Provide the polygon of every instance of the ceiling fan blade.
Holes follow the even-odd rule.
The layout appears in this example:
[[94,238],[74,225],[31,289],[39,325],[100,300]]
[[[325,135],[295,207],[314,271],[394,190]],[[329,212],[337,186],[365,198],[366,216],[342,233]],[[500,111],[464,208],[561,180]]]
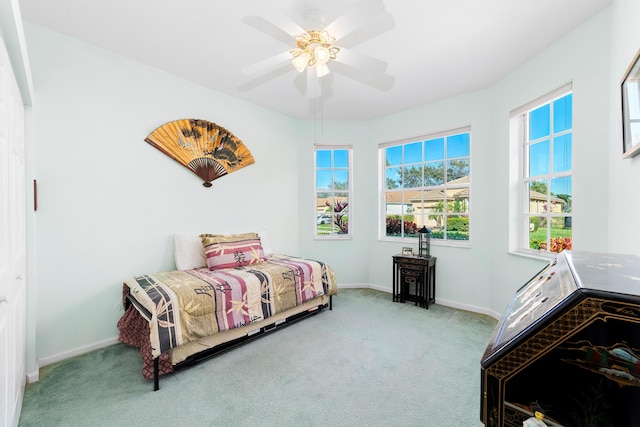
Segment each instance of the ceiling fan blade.
[[242,92],[252,90],[261,85],[279,77],[293,71],[293,68],[285,64],[282,66],[271,71],[261,75],[239,86],[238,90]]
[[360,0],[339,17],[325,27],[326,31],[337,40],[372,20],[386,11],[382,0]]
[[242,22],[251,27],[282,42],[290,47],[295,40],[292,41],[293,38],[302,34],[305,32],[300,26],[284,15],[280,14],[270,15],[269,20],[268,20],[260,16],[246,16],[242,18]]
[[376,59],[364,54],[356,52],[356,51],[340,47],[340,50],[336,56],[335,62],[339,62],[354,68],[367,70],[372,73],[385,73],[389,65],[386,62]]
[[374,38],[381,34],[382,34],[391,30],[395,27],[395,22],[393,17],[389,12],[385,12],[373,20],[357,29],[354,30],[340,38],[339,43],[342,47],[351,48],[356,46],[363,42]]
[[[280,13],[276,13],[276,14],[269,16],[274,25],[280,28],[291,37],[295,37],[300,35],[306,32],[306,30],[285,15]],[[288,44],[292,43],[290,38]]]
[[241,70],[243,74],[247,75],[251,75],[264,72],[267,72],[281,66],[286,63],[292,61],[292,56],[289,51],[286,51],[258,62],[244,67]]
[[357,69],[342,63],[336,62],[332,64],[332,70],[345,76],[382,91],[387,91],[391,89],[395,82],[395,78],[389,74],[383,73],[374,73],[368,72],[362,69]]

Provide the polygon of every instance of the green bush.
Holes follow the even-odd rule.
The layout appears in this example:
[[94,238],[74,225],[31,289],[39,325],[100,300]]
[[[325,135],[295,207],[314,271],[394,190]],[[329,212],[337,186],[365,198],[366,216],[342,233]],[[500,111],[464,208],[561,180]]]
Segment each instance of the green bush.
[[[446,235],[447,239],[450,240],[469,240],[469,232],[448,231]],[[436,231],[431,233],[431,239],[444,239],[444,231]]]
[[469,233],[467,232],[458,232],[454,231],[454,232],[449,231],[448,233],[447,231],[447,239],[450,240],[469,240]]
[[442,231],[434,231],[433,233],[432,231],[430,238],[433,239],[443,239],[444,237],[444,232]]
[[464,232],[468,233],[469,229],[469,217],[451,217],[447,219],[447,230],[450,232],[455,231]]
[[530,239],[530,249],[539,250],[540,250],[541,244],[545,242],[542,240],[534,239]]

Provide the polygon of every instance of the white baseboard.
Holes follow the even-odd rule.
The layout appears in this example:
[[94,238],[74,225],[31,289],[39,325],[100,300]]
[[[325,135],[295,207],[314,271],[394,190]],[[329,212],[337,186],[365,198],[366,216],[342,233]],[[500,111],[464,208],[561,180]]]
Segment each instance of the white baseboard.
[[[372,285],[364,283],[339,283],[338,285],[338,289],[351,288],[370,288],[375,289]],[[388,291],[388,290],[383,289],[379,289],[379,290]]]
[[39,380],[39,372],[40,368],[66,359],[83,354],[99,349],[113,345],[119,342],[117,336],[112,338],[106,339],[89,345],[75,348],[65,352],[42,358],[37,360],[36,364],[38,368],[38,372],[27,373],[27,380],[31,383]]
[[27,383],[33,383],[38,381],[39,379],[39,371],[40,367],[38,363],[36,361],[36,370],[31,372],[27,372],[26,377]]
[[500,319],[502,315],[494,312],[494,311],[484,308],[467,304],[464,304],[452,301],[436,298],[436,303],[442,305],[449,307],[481,314],[487,315],[496,319]]
[[[491,310],[485,308],[457,302],[439,298],[436,297],[436,303],[445,306],[490,316],[496,319],[500,319],[502,315]],[[392,293],[391,289],[377,285],[357,283],[341,283],[338,287],[339,289],[344,288],[367,288],[389,293]]]

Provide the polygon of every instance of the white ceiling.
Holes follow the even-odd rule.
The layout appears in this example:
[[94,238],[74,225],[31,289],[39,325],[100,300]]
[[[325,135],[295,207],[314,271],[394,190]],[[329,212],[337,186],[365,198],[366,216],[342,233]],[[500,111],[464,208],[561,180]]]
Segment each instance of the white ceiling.
[[[322,108],[325,119],[369,119],[387,115],[440,99],[488,87],[610,4],[612,0],[384,0],[384,6],[392,18],[392,28],[349,49],[389,63],[386,73],[394,78],[389,90],[373,88],[340,72],[336,65],[328,64],[334,71],[322,79],[324,99],[315,108]],[[270,0],[111,0],[107,1],[77,0],[19,0],[23,19],[88,42],[164,70],[212,89],[268,108],[296,118],[313,118],[313,104],[299,89],[302,75],[288,65],[268,74],[249,76],[241,72],[242,68],[295,47],[295,41],[287,44],[243,22],[244,16],[261,16],[270,21],[282,13],[305,29],[310,29],[309,10],[317,10],[317,18],[327,25],[358,1],[352,0]]]

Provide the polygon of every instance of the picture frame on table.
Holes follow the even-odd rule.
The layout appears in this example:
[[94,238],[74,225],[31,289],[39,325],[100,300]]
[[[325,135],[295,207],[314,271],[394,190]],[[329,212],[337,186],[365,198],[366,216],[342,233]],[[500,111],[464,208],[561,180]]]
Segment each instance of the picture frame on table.
[[413,255],[413,249],[410,247],[403,247],[402,250],[402,255],[409,256]]
[[640,153],[640,50],[639,50],[625,73],[621,82],[622,108],[623,142],[623,158],[630,158]]

